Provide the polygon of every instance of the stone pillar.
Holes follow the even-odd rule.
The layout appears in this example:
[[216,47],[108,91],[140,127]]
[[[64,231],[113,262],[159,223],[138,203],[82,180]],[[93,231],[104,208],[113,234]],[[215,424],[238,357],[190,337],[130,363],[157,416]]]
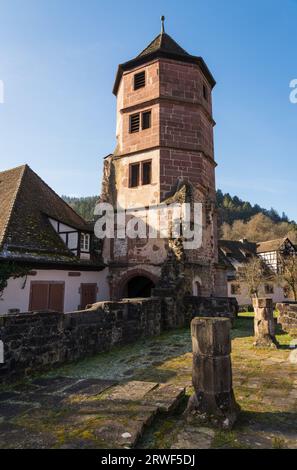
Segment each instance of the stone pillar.
[[230,354],[231,352],[231,342],[230,335],[231,323],[229,319],[221,318],[205,318],[199,317],[193,319],[191,323],[191,328],[193,352],[193,364],[192,379],[195,392],[189,401],[187,412],[198,418],[200,421],[205,422],[209,421],[216,425],[225,429],[231,429],[236,420],[240,409],[235,400],[232,385],[232,371]]
[[271,347],[276,348],[278,344],[275,337],[275,321],[273,315],[274,308],[272,299],[268,298],[253,298],[254,316],[254,333],[255,337],[254,346],[261,347]]

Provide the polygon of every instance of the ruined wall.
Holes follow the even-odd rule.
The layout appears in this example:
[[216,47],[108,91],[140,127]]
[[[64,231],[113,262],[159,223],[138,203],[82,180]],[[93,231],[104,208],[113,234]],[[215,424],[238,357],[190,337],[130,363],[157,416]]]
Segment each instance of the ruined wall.
[[181,300],[177,299],[171,289],[160,289],[155,294],[160,296],[147,299],[122,300],[117,302],[104,302],[96,303],[88,310],[63,314],[50,312],[27,313],[4,315],[0,315],[0,339],[4,345],[4,363],[0,365],[0,383],[14,380],[38,371],[43,371],[70,361],[74,361],[100,353],[108,351],[116,345],[123,345],[144,338],[158,335],[163,331],[173,328],[188,326],[194,316],[218,316],[234,318],[236,307],[232,299],[214,298],[210,299],[191,297]]
[[126,344],[138,339],[161,334],[161,301],[157,299],[137,299],[132,301],[110,302],[103,302],[96,304],[89,310],[64,314],[50,312],[38,313],[27,313],[0,316],[0,339],[4,345],[4,364],[0,364],[0,382],[12,380],[35,371],[41,371],[66,362],[78,360],[101,352],[108,351],[116,345]]
[[290,334],[295,337],[297,337],[297,302],[288,302],[284,303],[279,303],[275,306],[279,312],[278,322],[281,326],[283,330],[284,331]]
[[206,297],[199,297],[189,296],[184,299],[185,311],[185,321],[190,321],[194,317],[227,317],[225,318],[235,319],[238,313],[238,306],[237,302],[235,298],[213,297],[212,298]]

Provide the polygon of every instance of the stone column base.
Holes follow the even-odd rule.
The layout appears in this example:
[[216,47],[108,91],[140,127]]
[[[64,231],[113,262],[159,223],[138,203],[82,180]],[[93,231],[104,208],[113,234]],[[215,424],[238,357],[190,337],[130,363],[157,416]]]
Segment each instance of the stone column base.
[[233,391],[228,393],[208,394],[204,392],[195,393],[190,397],[187,408],[185,413],[190,417],[193,417],[198,420],[203,424],[208,423],[220,428],[228,430],[232,429],[237,419],[241,409],[235,399]]

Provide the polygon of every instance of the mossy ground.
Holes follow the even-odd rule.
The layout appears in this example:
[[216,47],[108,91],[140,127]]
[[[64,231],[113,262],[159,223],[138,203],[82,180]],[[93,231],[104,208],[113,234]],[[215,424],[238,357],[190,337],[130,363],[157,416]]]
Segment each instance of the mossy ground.
[[[240,314],[232,331],[232,359],[234,392],[242,411],[233,431],[222,431],[202,426],[194,421],[188,422],[183,414],[186,400],[172,416],[161,416],[150,423],[138,445],[145,448],[179,448],[184,445],[193,448],[297,448],[297,364],[289,360],[291,337],[277,330],[277,339],[280,345],[279,349],[258,349],[253,346],[253,319],[251,315]],[[115,349],[111,352],[62,367],[46,375],[46,377],[64,376],[80,378],[112,379],[121,382],[133,380],[148,382],[170,383],[187,387],[187,396],[192,395],[191,379],[192,361],[190,332],[188,328],[167,333],[160,336]],[[75,394],[58,409],[49,404],[15,417],[9,422],[13,426],[18,426],[35,436],[41,433],[49,439],[43,446],[56,447],[71,446],[86,447],[104,447],[108,445],[102,434],[97,432],[99,427],[108,428],[111,422],[118,420],[119,433],[133,422],[137,423],[141,414],[145,418],[145,412],[136,401],[124,409],[119,407],[106,413],[104,409],[108,392],[88,398]],[[83,407],[91,407],[86,416]],[[76,407],[77,413],[70,410],[70,405]],[[136,435],[140,428],[135,427]]]

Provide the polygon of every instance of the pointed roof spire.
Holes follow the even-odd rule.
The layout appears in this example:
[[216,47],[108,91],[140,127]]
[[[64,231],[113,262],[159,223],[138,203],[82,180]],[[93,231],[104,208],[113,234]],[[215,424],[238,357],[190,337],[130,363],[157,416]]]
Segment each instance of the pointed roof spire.
[[197,64],[200,66],[206,77],[213,88],[215,85],[215,81],[203,59],[199,57],[191,55],[186,51],[170,36],[165,31],[165,17],[161,15],[161,32],[138,56],[129,61],[119,65],[118,71],[113,90],[113,93],[116,95],[123,71],[125,70],[129,70],[137,65],[141,65],[150,60],[157,58],[166,58],[174,60]]
[[164,34],[165,32],[165,16],[162,15],[161,18],[161,34]]

